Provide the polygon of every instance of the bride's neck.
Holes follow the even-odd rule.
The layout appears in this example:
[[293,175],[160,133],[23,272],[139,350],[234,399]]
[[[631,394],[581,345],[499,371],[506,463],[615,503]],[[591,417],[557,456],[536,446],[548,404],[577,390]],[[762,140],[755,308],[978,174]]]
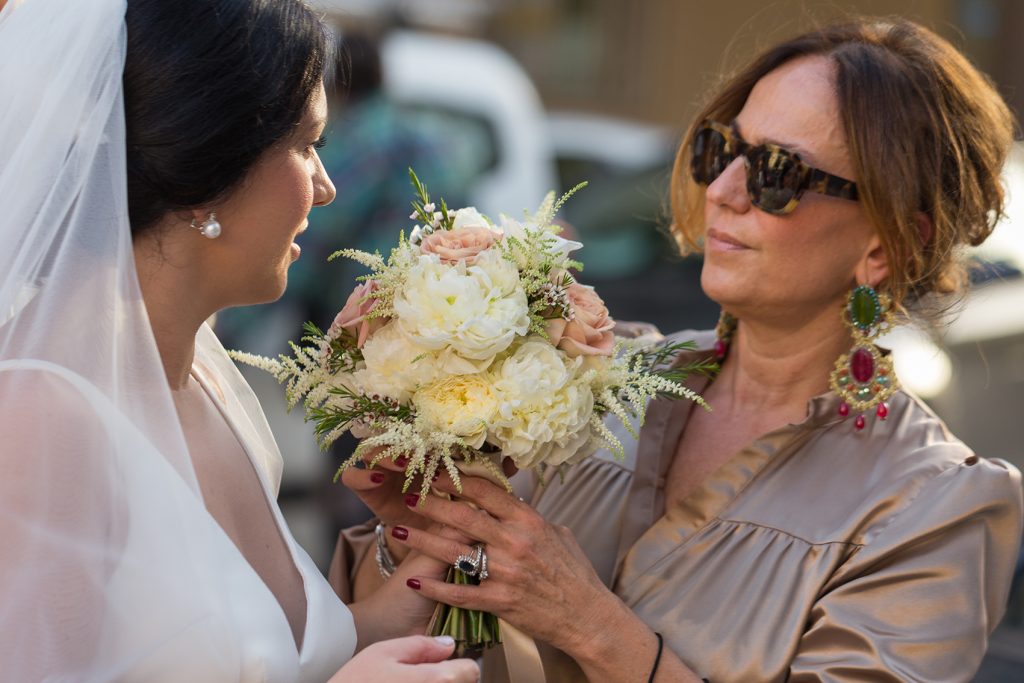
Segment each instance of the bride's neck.
[[145,234],[136,238],[133,246],[139,282],[151,326],[171,390],[181,389],[186,386],[193,361],[196,335],[202,323],[217,311],[206,300],[195,283],[203,282],[193,262],[169,240],[163,243],[157,235],[149,236]]

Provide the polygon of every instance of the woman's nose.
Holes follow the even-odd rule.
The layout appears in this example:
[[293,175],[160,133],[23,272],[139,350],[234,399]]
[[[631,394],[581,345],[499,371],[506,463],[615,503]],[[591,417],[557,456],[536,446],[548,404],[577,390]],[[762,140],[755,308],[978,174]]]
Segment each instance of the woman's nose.
[[739,156],[733,160],[713,182],[708,185],[706,192],[706,197],[708,201],[720,206],[727,206],[740,214],[750,209],[750,202],[746,187],[747,162],[745,157]]

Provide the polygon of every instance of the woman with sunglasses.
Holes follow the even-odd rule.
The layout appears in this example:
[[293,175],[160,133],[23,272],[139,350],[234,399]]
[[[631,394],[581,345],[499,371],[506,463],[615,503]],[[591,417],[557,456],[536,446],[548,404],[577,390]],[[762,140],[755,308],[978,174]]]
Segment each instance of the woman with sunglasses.
[[[482,480],[463,481],[464,496],[484,511],[432,497],[415,511],[466,530],[488,558],[486,579],[477,586],[450,586],[429,577],[413,577],[408,585],[438,601],[494,612],[539,640],[548,681],[969,681],[980,662],[989,635],[1004,611],[1022,526],[1020,473],[1006,462],[978,458],[918,399],[897,384],[888,354],[872,342],[894,313],[917,316],[966,283],[961,251],[986,239],[1003,207],[1000,171],[1014,137],[1010,113],[991,85],[947,42],[911,22],[863,21],[817,30],[770,48],[712,94],[678,151],[672,186],[675,234],[684,251],[703,251],[702,287],[726,312],[716,333],[681,332],[701,347],[692,356],[719,358],[720,373],[691,381],[714,409],[707,413],[687,402],[653,401],[637,442],[622,434],[626,458],[599,455],[540,486],[522,503]],[[392,538],[450,563],[474,549],[408,526],[396,526]],[[484,680],[503,680],[502,663],[487,659]]]

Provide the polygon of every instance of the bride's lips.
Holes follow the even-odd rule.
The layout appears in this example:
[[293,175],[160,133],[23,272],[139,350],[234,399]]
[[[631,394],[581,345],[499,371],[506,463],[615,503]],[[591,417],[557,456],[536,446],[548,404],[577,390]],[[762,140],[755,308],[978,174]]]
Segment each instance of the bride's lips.
[[736,251],[750,248],[748,245],[735,237],[715,228],[708,228],[706,236],[707,248],[722,251]]
[[[297,260],[301,254],[301,248],[294,240],[290,246],[290,250],[291,256],[293,261]],[[308,227],[308,221],[306,221],[298,231],[295,236],[296,237],[306,231]]]

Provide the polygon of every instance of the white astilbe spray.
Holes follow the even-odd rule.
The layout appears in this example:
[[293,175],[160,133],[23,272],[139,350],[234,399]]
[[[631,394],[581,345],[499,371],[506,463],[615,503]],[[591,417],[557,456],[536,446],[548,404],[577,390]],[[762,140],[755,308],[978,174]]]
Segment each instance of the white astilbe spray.
[[457,489],[461,491],[461,478],[457,462],[482,464],[508,491],[512,491],[511,484],[500,468],[495,464],[493,455],[479,452],[469,447],[463,439],[450,433],[428,429],[418,417],[411,422],[391,419],[381,420],[371,424],[370,429],[377,433],[362,440],[356,450],[337,470],[335,480],[348,468],[364,458],[366,454],[375,449],[381,449],[368,463],[372,468],[384,459],[408,458],[405,479],[402,490],[407,491],[417,476],[421,477],[420,495],[422,499],[428,494],[433,477],[442,467],[451,477]]

